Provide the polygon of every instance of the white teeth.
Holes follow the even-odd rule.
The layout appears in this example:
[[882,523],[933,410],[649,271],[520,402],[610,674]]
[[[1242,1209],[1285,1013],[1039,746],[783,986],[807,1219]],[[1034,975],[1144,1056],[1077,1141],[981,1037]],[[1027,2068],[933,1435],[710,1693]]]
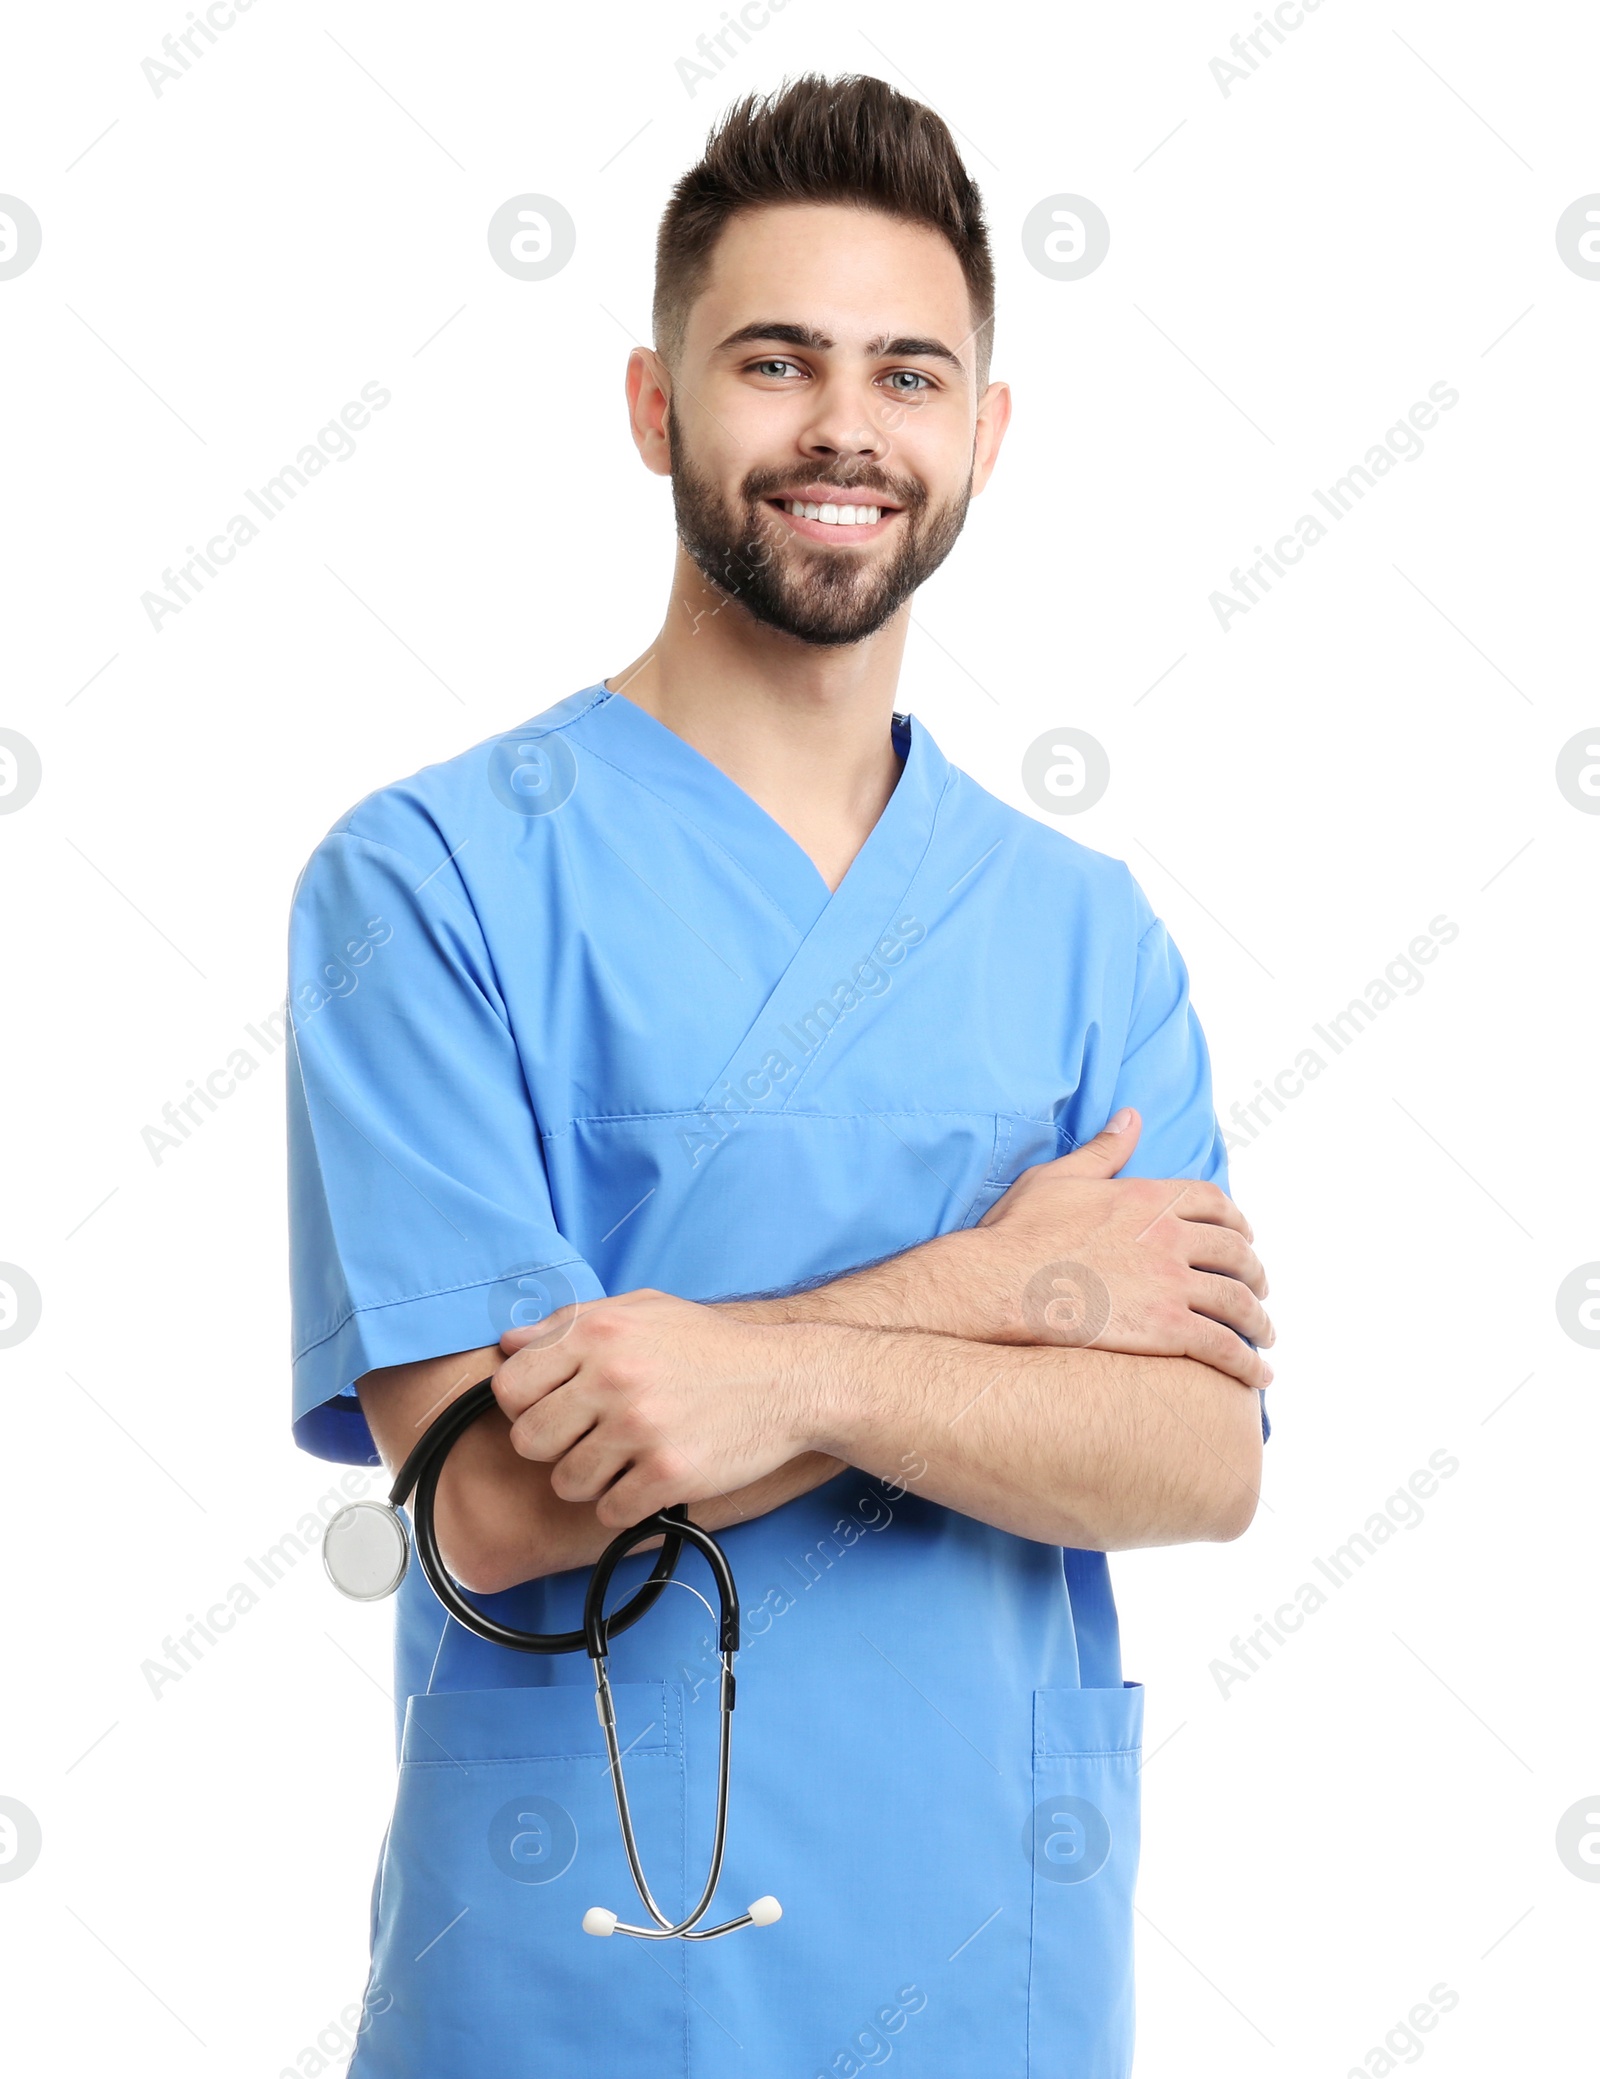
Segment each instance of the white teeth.
[[801,501],[789,501],[787,508],[793,516],[810,518],[827,524],[850,525],[875,525],[881,516],[881,509],[869,506],[840,506],[829,503],[820,505]]

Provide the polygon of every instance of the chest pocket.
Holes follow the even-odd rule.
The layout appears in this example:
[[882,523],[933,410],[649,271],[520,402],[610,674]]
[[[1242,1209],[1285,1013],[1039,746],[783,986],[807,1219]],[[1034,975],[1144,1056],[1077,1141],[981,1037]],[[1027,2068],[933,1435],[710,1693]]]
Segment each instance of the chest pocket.
[[969,1226],[1000,1199],[1026,1168],[1052,1160],[1069,1150],[1053,1122],[1003,1113],[994,1115],[992,1154],[981,1187],[981,1200],[973,1211]]
[[649,1284],[695,1299],[785,1289],[897,1253],[981,1218],[1023,1167],[1056,1153],[1055,1125],[991,1112],[931,1110],[826,1112],[797,1109],[582,1119],[544,1145],[560,1229],[611,1292]]

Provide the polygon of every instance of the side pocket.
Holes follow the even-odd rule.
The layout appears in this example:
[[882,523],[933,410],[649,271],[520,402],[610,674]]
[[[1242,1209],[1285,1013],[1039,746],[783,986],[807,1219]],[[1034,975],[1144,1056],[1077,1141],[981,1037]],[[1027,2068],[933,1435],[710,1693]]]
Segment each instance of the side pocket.
[[1041,1689],[1034,1692],[1033,1796],[1028,1845],[1033,1869],[1028,2039],[1028,2079],[1126,2079],[1132,2069],[1134,2030],[1133,1901],[1140,1849],[1140,1758],[1142,1746],[1143,1686],[1127,1682],[1119,1689]]
[[376,1959],[381,1918],[381,1897],[391,1829],[387,1826],[379,1853],[371,1891],[369,1915],[369,1974],[363,1990],[357,2034],[358,2042],[371,2025],[374,2013],[382,2011],[386,2003],[376,1976]]
[[[368,2017],[351,2069],[351,2079],[474,2079],[515,2068],[537,2044],[537,2069],[559,2074],[592,2069],[597,2040],[605,2041],[606,2071],[616,2079],[666,2079],[687,2073],[687,2021],[681,1945],[587,1936],[580,1923],[587,1907],[604,1904],[629,1921],[648,1922],[624,1856],[592,1688],[587,1683],[420,1695],[408,1701],[396,1802],[383,1857],[374,1931]],[[614,1683],[629,1796],[644,1869],[663,1912],[684,1911],[685,1824],[682,1690],[672,1683]]]

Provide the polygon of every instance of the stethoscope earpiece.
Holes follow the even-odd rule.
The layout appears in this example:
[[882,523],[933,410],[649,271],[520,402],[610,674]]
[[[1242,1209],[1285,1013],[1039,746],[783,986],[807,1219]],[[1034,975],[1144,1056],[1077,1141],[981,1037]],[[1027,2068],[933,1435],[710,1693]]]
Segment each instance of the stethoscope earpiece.
[[[744,1925],[766,1926],[782,1918],[782,1906],[770,1893],[753,1902],[745,1915],[721,1928],[706,1931],[707,1935],[727,1932]],[[584,1933],[602,1937],[609,1936],[618,1930],[620,1923],[616,1913],[602,1907],[591,1907],[584,1915],[582,1925]],[[623,1928],[624,1932],[642,1932],[638,1930]]]
[[[619,1932],[640,1938],[707,1940],[749,1925],[767,1926],[781,1918],[782,1907],[771,1894],[755,1900],[744,1915],[712,1928],[698,1929],[720,1879],[725,1842],[735,1684],[732,1664],[739,1647],[738,1598],[731,1567],[714,1536],[688,1520],[684,1504],[657,1512],[617,1535],[595,1564],[585,1597],[583,1626],[565,1633],[539,1634],[504,1625],[471,1603],[443,1565],[434,1525],[434,1500],[443,1463],[457,1439],[495,1400],[491,1380],[484,1380],[450,1404],[429,1428],[399,1470],[386,1503],[358,1500],[331,1518],[323,1539],[323,1563],[336,1589],[355,1600],[376,1601],[396,1592],[407,1571],[411,1543],[399,1512],[409,1499],[418,1558],[431,1588],[450,1615],[481,1637],[512,1650],[550,1654],[586,1650],[594,1667],[597,1715],[604,1734],[623,1845],[636,1886],[655,1926],[632,1926],[604,1907],[591,1907],[582,1918],[583,1931],[600,1937]],[[629,1810],[606,1660],[611,1637],[642,1617],[670,1582],[685,1542],[704,1555],[716,1585],[719,1652],[722,1664],[717,1805],[710,1870],[698,1905],[676,1924],[657,1907],[643,1874]],[[629,1599],[608,1617],[603,1600],[617,1564],[646,1538],[664,1539],[651,1574]]]

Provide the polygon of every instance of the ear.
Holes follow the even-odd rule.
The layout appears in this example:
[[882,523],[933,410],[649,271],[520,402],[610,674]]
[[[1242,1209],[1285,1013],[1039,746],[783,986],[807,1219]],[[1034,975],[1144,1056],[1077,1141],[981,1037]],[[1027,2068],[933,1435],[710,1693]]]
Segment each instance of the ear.
[[980,399],[974,434],[974,460],[970,495],[977,496],[986,485],[993,470],[1011,416],[1011,395],[1008,383],[991,382]]
[[671,396],[671,378],[665,362],[652,348],[635,347],[630,354],[625,377],[631,430],[637,448],[647,468],[659,475],[670,475],[671,465],[666,429],[667,411]]

